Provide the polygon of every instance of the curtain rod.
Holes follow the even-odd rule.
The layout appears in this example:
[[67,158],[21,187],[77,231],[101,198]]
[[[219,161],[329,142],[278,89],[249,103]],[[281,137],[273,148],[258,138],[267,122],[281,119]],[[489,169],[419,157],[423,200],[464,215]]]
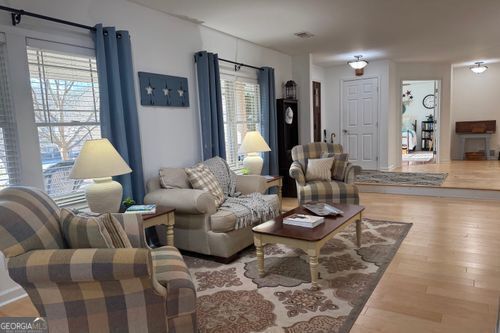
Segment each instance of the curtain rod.
[[6,11],[11,13],[12,25],[16,26],[20,23],[23,15],[54,22],[75,27],[85,29],[92,31],[96,31],[96,28],[89,26],[73,22],[60,19],[39,14],[19,9],[4,6],[0,6],[0,10]]
[[258,70],[263,70],[263,68],[250,65],[244,64],[245,63],[240,63],[225,59],[221,58],[217,59],[220,61],[231,63],[235,65],[235,71],[237,71],[241,68],[239,67],[245,67],[252,68]]

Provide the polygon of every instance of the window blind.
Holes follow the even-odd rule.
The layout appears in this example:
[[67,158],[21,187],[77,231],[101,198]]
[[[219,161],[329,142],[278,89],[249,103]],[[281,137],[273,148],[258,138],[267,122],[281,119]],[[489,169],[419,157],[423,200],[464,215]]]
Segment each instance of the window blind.
[[18,159],[18,151],[16,125],[9,88],[7,69],[6,47],[5,43],[0,43],[0,188],[20,183],[20,165]]
[[100,138],[99,93],[97,70],[96,62],[94,57],[77,54],[71,54],[35,48],[28,46],[27,51],[35,121],[37,127],[45,188],[46,192],[61,204],[72,204],[84,200],[83,188],[89,181],[68,179],[74,162],[86,140]]
[[232,170],[237,171],[241,170],[243,166],[242,162],[243,158],[238,154],[238,150],[247,131],[260,131],[261,123],[260,100],[260,93],[258,84],[249,80],[243,80],[236,77],[234,78],[221,78],[221,86],[223,105],[223,112],[225,136],[226,152],[226,159]]

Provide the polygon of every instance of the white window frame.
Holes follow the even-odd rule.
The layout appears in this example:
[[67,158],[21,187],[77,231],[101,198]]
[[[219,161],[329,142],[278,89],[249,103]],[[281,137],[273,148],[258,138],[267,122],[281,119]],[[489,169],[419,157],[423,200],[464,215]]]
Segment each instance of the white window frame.
[[[235,72],[233,68],[224,63],[220,63],[220,78],[222,84],[222,80],[230,81],[234,81],[245,82],[253,84],[258,85],[257,74],[255,71],[244,70],[243,67],[239,72]],[[224,122],[225,127],[231,127],[231,133],[225,133],[225,142],[228,135],[232,138],[233,142],[239,150],[239,145],[237,142],[237,125],[243,123],[235,121],[233,114],[233,119],[229,122]],[[241,169],[243,168],[242,155],[238,155],[237,160],[233,162],[228,160],[228,163],[231,169],[237,173],[242,173]],[[260,106],[260,90],[259,92],[257,104],[259,117],[259,121],[257,123],[256,130],[261,131],[261,126],[262,122]],[[228,153],[229,146],[228,148],[226,144],[226,155],[230,155]],[[234,107],[238,108],[238,104]]]
[[[31,30],[18,26],[14,27],[7,23],[0,24],[0,32],[6,35],[8,70],[10,75],[12,99],[16,119],[20,169],[20,184],[44,189],[44,184],[38,136],[31,95],[30,75],[28,66],[27,45],[37,46],[44,45],[48,49],[56,47],[55,51],[59,50],[66,53],[79,53],[83,55],[95,55],[94,42],[91,35],[81,34],[81,32],[74,32],[62,33],[57,30]],[[59,202],[59,206],[68,206],[74,208],[85,208],[86,204],[84,196],[79,193],[78,197],[70,196]]]

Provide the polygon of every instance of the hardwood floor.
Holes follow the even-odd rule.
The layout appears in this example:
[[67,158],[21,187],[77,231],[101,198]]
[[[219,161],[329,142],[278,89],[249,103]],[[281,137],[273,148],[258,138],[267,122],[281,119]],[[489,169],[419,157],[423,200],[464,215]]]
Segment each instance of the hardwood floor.
[[[500,294],[500,203],[491,201],[477,201],[461,199],[435,198],[367,193],[361,193],[361,203],[367,207],[365,217],[375,219],[411,222],[413,226],[371,297],[353,327],[351,333],[363,333],[384,332],[393,333],[434,332],[473,333],[493,333],[498,311],[498,301]],[[27,298],[0,308],[0,316],[29,316],[37,314]],[[296,207],[296,199],[284,198],[284,209]]]
[[480,189],[491,190],[500,190],[500,161],[496,160],[491,160],[489,161],[453,161],[445,163],[435,164],[427,164],[405,165],[390,171],[411,172],[427,172],[448,173],[448,177],[442,185],[442,187],[455,188]]

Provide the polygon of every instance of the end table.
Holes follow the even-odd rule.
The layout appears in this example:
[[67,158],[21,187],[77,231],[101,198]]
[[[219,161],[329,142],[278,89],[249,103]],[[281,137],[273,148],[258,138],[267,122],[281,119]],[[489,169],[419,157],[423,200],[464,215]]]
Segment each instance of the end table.
[[142,214],[143,222],[143,227],[144,229],[155,226],[161,225],[165,225],[167,229],[166,238],[168,246],[174,246],[174,230],[173,230],[175,223],[175,208],[173,208],[162,206],[156,206],[156,213],[152,214]]
[[280,213],[282,209],[282,187],[283,177],[281,176],[263,176],[266,177],[266,190],[273,187],[277,187],[278,189],[278,193],[280,208]]

